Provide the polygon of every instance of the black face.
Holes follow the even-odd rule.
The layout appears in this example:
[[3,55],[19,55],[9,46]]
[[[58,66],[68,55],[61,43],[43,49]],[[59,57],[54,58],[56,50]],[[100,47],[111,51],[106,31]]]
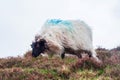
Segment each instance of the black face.
[[46,41],[43,39],[42,39],[38,42],[36,42],[32,43],[31,48],[32,46],[32,55],[33,57],[37,57],[38,56],[42,53],[47,49],[46,45]]

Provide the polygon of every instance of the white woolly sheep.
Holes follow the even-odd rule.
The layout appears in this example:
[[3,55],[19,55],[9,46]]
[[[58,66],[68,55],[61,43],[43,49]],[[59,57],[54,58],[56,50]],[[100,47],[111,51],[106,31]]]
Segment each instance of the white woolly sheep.
[[43,25],[39,34],[35,36],[35,40],[32,44],[32,56],[35,57],[39,56],[42,53],[47,52],[47,54],[60,54],[62,59],[63,57],[64,59],[65,53],[66,53],[75,55],[79,57],[79,58],[83,57],[81,55],[82,53],[86,53],[91,57],[95,58],[96,60],[100,62],[100,61],[97,57],[97,55],[94,49],[93,50],[92,39],[92,33],[90,27],[82,21],[78,20],[64,20],[54,19],[50,19],[52,20],[47,20],[44,25]]

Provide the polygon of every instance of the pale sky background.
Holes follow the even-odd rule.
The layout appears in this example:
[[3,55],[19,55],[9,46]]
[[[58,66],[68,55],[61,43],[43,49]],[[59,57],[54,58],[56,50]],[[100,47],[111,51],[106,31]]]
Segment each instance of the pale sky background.
[[0,0],[0,57],[4,57],[22,55],[27,51],[31,49],[30,46],[35,34],[38,32],[45,21],[46,20],[51,18],[54,19],[79,19],[84,21],[90,26],[91,26],[93,33],[93,40],[94,48],[98,47],[99,46],[110,49],[120,45],[120,0]]

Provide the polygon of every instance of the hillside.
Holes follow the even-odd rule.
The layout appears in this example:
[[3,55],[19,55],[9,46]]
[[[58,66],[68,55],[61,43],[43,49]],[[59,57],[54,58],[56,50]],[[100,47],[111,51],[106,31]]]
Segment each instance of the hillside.
[[31,55],[31,51],[26,52],[24,56],[25,57],[16,57],[0,58],[0,80],[120,80],[120,51],[118,50],[110,50],[99,48],[100,49],[96,49],[96,51],[99,55],[99,57],[103,62],[103,64],[101,65],[96,65],[96,64],[91,61],[93,60],[87,60],[87,58],[85,58],[80,60],[79,61],[77,57],[73,56],[65,57],[66,58],[62,60],[61,58],[56,56],[52,57],[44,57],[40,56],[36,58],[32,58]]

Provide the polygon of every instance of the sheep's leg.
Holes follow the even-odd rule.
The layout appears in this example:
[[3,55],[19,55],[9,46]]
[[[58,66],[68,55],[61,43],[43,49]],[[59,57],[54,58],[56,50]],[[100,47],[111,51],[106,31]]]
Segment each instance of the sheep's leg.
[[59,46],[59,52],[62,59],[64,59],[65,55],[65,50],[63,46]]
[[65,56],[65,52],[64,51],[61,55],[61,57],[63,60]]
[[92,50],[91,54],[92,52],[92,56],[90,57],[93,57],[97,62],[101,63],[101,61],[97,56],[96,52],[93,50]]
[[60,43],[54,42],[50,42],[53,44],[49,46],[49,50],[54,51],[52,52],[56,53],[60,55],[63,60],[65,56],[65,51],[64,47],[59,44]]
[[91,52],[87,52],[90,58],[91,56],[92,58],[92,53]]

